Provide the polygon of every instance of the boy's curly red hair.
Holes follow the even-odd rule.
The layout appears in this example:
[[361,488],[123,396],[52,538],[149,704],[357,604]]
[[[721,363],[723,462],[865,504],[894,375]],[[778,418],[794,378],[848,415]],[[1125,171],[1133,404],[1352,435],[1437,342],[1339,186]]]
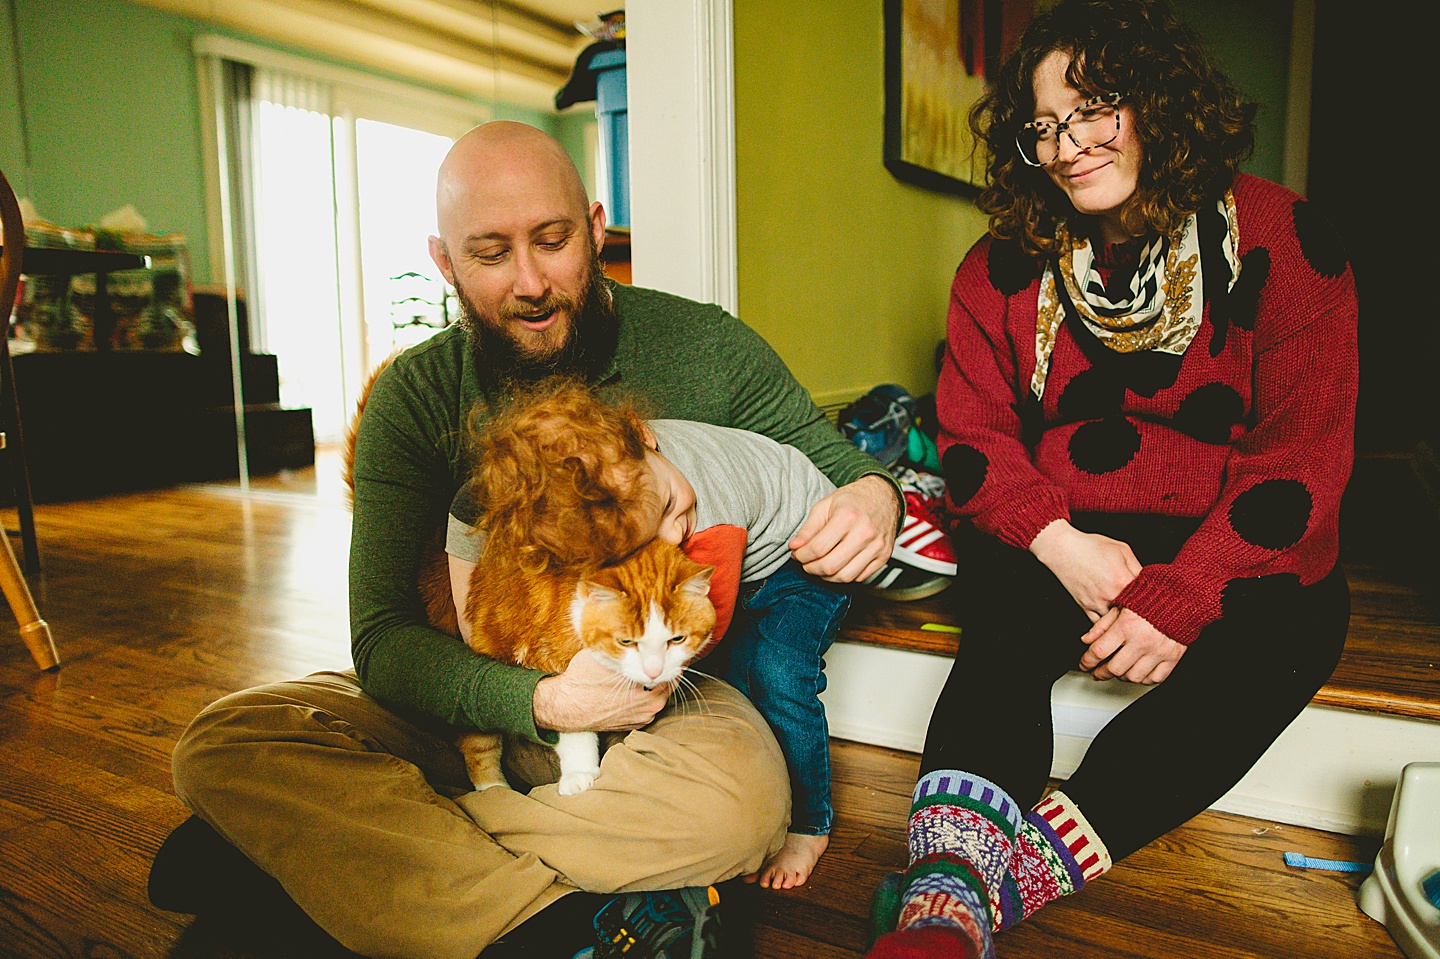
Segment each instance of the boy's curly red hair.
[[655,492],[643,481],[647,427],[632,402],[605,403],[588,387],[575,380],[549,380],[538,385],[475,430],[480,452],[473,480],[481,517],[479,524],[489,537],[486,550],[505,549],[527,568],[542,569],[553,564],[601,566],[617,562],[654,537]]

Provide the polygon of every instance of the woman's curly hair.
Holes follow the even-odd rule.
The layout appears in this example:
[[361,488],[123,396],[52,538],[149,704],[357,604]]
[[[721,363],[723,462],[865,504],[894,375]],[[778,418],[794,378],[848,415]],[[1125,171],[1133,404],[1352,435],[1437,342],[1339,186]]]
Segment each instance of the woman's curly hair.
[[1253,153],[1255,104],[1244,101],[1238,89],[1211,62],[1198,35],[1175,17],[1164,0],[1066,0],[1033,20],[987,92],[971,111],[970,122],[977,143],[988,148],[988,182],[977,203],[991,217],[990,232],[999,239],[1017,239],[1030,254],[1044,255],[1054,251],[1056,222],[1077,214],[1066,196],[1041,168],[1025,165],[1014,142],[1020,127],[1033,119],[1034,103],[1033,77],[1039,64],[1054,50],[1072,55],[1066,81],[1086,97],[1119,92],[1134,118],[1134,130],[1144,150],[1137,189],[1120,213],[1122,227],[1132,235],[1175,233],[1189,215],[1228,190],[1241,161]]
[[619,561],[653,537],[655,530],[645,519],[653,514],[656,494],[643,479],[646,427],[640,413],[630,402],[606,403],[581,382],[565,379],[544,381],[516,399],[490,421],[471,426],[480,451],[472,481],[481,516],[478,526],[490,537],[485,550],[502,549],[528,569],[539,571],[554,565],[602,566]]

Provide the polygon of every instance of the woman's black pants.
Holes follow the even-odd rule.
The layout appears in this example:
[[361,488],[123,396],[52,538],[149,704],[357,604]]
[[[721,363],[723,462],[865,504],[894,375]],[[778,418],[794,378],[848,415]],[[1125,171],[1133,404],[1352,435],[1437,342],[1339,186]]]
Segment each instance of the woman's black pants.
[[[1305,587],[1291,574],[1232,581],[1225,589],[1222,618],[1204,628],[1168,678],[1114,717],[1092,743],[1080,767],[1063,785],[1117,861],[1207,808],[1239,781],[1305,706],[1332,672],[1342,651],[1350,614],[1349,589],[1338,564],[1324,579]],[[956,660],[930,720],[921,772],[951,767],[984,776],[1004,788],[1024,809],[1035,805],[1047,783],[1054,751],[1050,687],[1069,670],[1077,669],[1089,620],[1051,572],[1030,554],[967,528],[955,536],[960,572],[951,591],[962,629]],[[1142,564],[1169,562],[1196,527],[1198,520],[1110,514],[1073,517],[1074,526],[1128,542]]]

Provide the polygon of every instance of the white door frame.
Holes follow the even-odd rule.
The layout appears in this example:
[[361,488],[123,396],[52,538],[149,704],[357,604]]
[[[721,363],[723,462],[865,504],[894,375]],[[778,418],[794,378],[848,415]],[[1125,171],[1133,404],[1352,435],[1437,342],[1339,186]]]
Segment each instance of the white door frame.
[[628,0],[626,37],[633,277],[638,285],[664,290],[737,312],[735,161],[732,0]]

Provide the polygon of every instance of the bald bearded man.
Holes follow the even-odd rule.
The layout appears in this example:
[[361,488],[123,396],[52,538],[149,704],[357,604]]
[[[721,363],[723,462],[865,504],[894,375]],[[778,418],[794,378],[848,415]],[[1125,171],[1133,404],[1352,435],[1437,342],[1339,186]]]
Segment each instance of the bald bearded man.
[[[655,415],[750,429],[801,449],[839,488],[815,506],[790,548],[808,572],[840,583],[866,578],[888,559],[903,502],[885,469],[841,438],[763,339],[717,307],[605,281],[597,253],[604,240],[604,209],[588,200],[574,165],[552,138],[524,124],[495,121],[457,140],[440,169],[432,259],[460,297],[462,321],[397,358],[375,383],[357,433],[350,578],[353,672],[324,673],[236,693],[207,707],[181,736],[172,759],[177,795],[196,815],[167,840],[152,870],[152,902],[185,912],[203,909],[207,858],[226,862],[232,846],[276,881],[315,923],[345,946],[365,955],[443,959],[526,954],[564,959],[596,941],[595,931],[626,910],[705,912],[705,886],[754,872],[783,843],[790,799],[784,760],[768,727],[745,698],[721,682],[700,678],[704,709],[671,707],[667,688],[615,687],[613,673],[582,653],[558,676],[491,661],[425,624],[415,585],[417,559],[445,518],[473,463],[466,424],[486,415],[521,384],[557,373],[580,375],[608,394],[637,396]],[[594,788],[562,798],[553,785],[474,792],[451,739],[455,726],[502,730],[521,741],[545,744],[564,731],[630,732],[607,752]],[[642,941],[627,957],[653,955]],[[647,900],[634,892],[672,890]]]

